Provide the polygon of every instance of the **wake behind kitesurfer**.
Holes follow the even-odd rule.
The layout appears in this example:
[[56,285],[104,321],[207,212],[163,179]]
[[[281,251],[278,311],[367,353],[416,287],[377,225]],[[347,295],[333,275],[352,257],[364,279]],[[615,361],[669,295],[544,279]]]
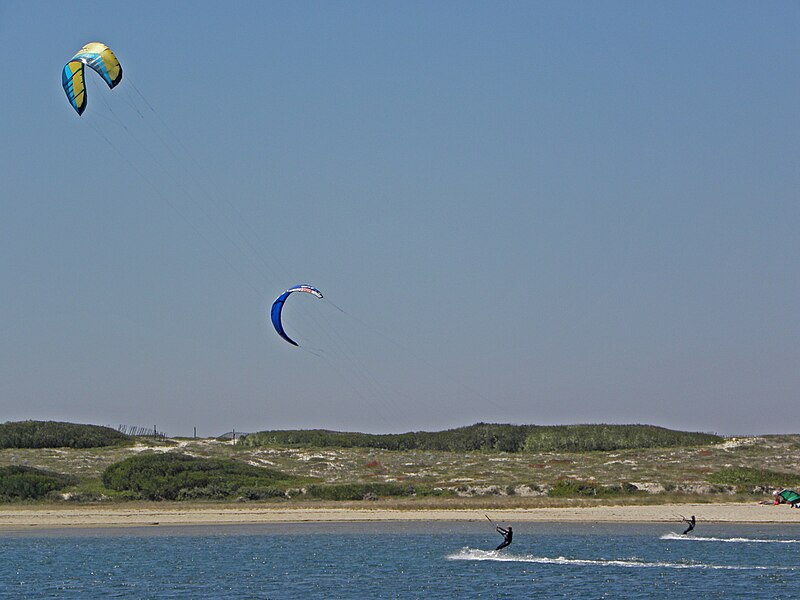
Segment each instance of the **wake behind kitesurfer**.
[[688,525],[687,529],[681,533],[683,534],[681,535],[685,535],[692,531],[695,527],[696,521],[694,514],[689,519],[683,518],[683,522],[687,523]]
[[502,543],[496,547],[496,551],[500,550],[506,547],[512,543],[513,533],[512,527],[510,526],[506,529],[499,526],[496,527],[497,532],[503,535],[504,539]]

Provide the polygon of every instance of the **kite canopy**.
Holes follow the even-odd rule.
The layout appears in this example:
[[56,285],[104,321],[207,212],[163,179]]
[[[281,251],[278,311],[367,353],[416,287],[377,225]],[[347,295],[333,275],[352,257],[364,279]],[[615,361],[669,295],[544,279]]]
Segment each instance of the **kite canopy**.
[[65,65],[62,72],[62,84],[65,92],[73,108],[82,116],[87,104],[84,76],[84,65],[88,66],[98,73],[106,82],[111,90],[122,80],[122,68],[114,53],[104,44],[97,42],[91,42],[82,47]]
[[322,293],[314,287],[304,284],[300,284],[289,289],[279,296],[274,302],[271,309],[271,318],[274,328],[281,337],[292,345],[298,346],[298,344],[287,335],[283,327],[281,320],[281,316],[284,304],[288,297],[295,292],[302,292],[309,293],[320,299],[324,298]]

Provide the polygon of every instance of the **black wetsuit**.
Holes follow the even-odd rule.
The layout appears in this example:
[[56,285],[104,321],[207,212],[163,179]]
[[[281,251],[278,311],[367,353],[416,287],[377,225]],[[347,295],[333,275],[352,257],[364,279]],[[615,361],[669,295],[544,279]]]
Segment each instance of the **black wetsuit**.
[[500,534],[504,536],[504,541],[495,549],[498,550],[504,548],[512,543],[513,533],[512,528],[504,529],[498,526],[496,529]]
[[689,519],[684,519],[684,523],[685,521],[688,525],[688,528],[681,535],[685,535],[694,529],[696,521],[695,522],[695,517],[694,515]]

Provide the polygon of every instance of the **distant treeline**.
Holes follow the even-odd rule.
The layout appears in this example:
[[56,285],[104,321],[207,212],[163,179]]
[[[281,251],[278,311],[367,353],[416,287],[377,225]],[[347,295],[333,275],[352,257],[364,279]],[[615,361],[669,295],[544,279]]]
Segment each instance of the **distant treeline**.
[[120,445],[130,441],[130,437],[109,427],[50,421],[20,421],[0,424],[0,448],[56,448],[60,447],[83,448],[88,448]]
[[317,430],[286,430],[266,431],[250,434],[242,438],[241,443],[246,446],[373,448],[389,450],[420,450],[461,452],[480,451],[529,452],[575,452],[703,445],[722,441],[721,437],[713,434],[676,431],[649,425],[575,425],[553,426],[493,424],[479,423],[475,425],[437,432],[413,432],[398,434],[371,434]]

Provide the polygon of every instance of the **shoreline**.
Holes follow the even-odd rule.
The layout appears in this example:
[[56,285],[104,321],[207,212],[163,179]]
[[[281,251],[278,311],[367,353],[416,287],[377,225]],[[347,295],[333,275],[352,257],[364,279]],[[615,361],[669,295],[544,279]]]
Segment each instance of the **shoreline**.
[[750,503],[684,504],[523,508],[518,509],[477,508],[463,509],[406,509],[310,507],[291,508],[266,506],[254,507],[233,507],[228,505],[201,507],[194,506],[112,507],[105,506],[0,508],[0,532],[32,528],[124,527],[155,525],[214,525],[237,524],[373,522],[448,521],[483,521],[488,510],[496,521],[508,522],[615,523],[655,523],[676,522],[676,515],[696,515],[699,521],[710,523],[773,523],[800,524],[800,510],[794,510],[786,505],[762,505]]

